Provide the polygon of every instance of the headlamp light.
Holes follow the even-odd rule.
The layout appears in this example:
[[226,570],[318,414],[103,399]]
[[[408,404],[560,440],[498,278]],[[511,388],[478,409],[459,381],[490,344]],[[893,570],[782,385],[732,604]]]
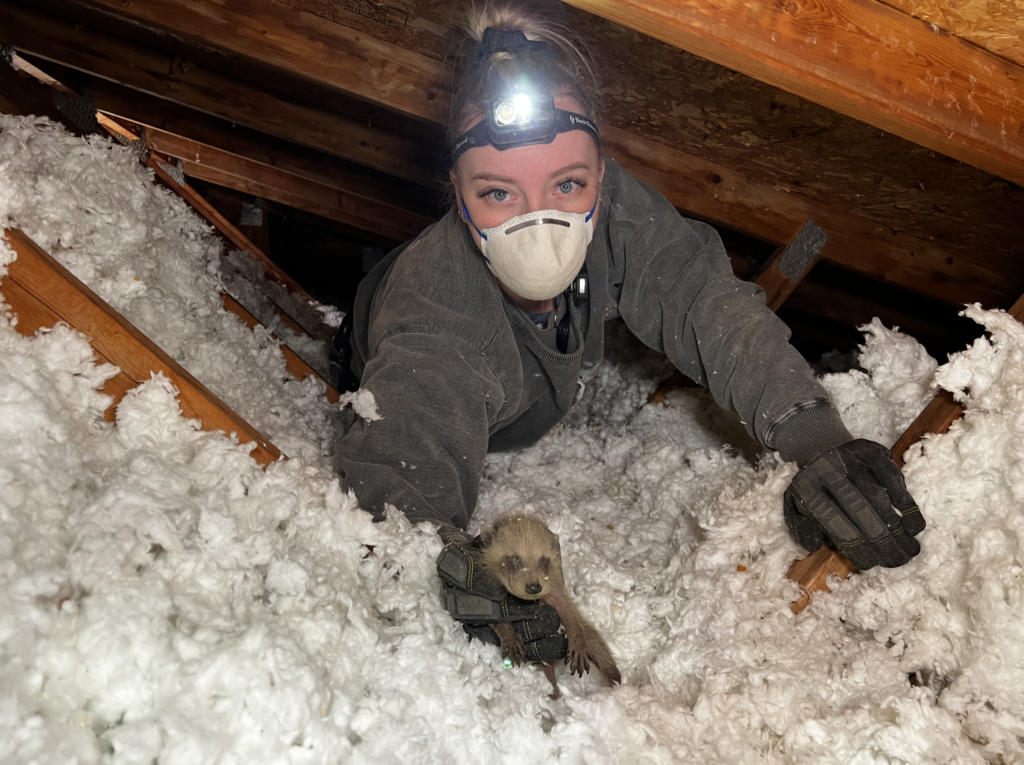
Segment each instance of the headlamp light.
[[512,101],[501,101],[494,107],[493,118],[495,123],[500,127],[505,127],[521,121],[516,104]]
[[585,116],[555,108],[553,96],[549,93],[527,92],[520,91],[489,101],[486,110],[486,119],[464,133],[455,140],[452,147],[452,162],[468,149],[478,146],[491,145],[500,150],[515,147],[551,143],[558,133],[583,129],[599,141],[597,127]]
[[552,95],[545,93],[535,93],[517,92],[506,96],[492,100],[489,105],[487,119],[489,130],[489,136],[494,145],[500,148],[512,145],[548,142],[555,137],[555,109]]

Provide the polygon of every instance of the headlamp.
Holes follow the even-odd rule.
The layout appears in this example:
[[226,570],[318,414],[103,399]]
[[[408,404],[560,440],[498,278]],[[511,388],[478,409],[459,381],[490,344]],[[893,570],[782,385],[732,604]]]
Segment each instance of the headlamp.
[[555,108],[553,96],[548,93],[525,92],[519,91],[494,99],[488,103],[484,120],[457,138],[452,147],[452,164],[466,151],[477,146],[492,145],[500,150],[521,146],[552,142],[557,134],[571,130],[584,130],[600,141],[596,126],[585,116]]

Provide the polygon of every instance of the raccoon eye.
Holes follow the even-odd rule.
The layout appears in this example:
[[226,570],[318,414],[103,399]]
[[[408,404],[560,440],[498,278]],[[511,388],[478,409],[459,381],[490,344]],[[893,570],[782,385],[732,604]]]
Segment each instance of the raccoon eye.
[[503,568],[510,572],[514,572],[522,569],[523,565],[521,558],[517,555],[508,555],[503,558],[502,563]]
[[542,556],[539,560],[539,566],[544,573],[549,573],[551,565],[551,559],[546,556]]

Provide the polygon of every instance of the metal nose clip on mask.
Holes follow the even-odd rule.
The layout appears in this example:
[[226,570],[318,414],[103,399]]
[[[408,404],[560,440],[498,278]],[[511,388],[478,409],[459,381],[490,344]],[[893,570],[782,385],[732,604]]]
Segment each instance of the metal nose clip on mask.
[[564,292],[583,266],[594,228],[592,220],[599,198],[588,213],[569,213],[556,210],[543,210],[517,216],[498,226],[481,230],[473,222],[463,201],[462,206],[463,214],[480,235],[482,252],[489,269],[499,282],[517,295],[530,300],[547,300]]

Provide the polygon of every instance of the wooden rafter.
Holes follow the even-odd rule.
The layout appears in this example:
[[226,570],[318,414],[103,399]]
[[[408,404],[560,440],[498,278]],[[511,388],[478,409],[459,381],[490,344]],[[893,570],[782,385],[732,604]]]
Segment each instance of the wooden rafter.
[[[9,292],[25,310],[24,324],[19,323],[19,329],[26,333],[33,325],[51,326],[50,319],[55,316],[87,335],[100,358],[118,366],[127,380],[119,380],[116,390],[104,392],[122,396],[126,390],[149,379],[154,372],[161,372],[176,386],[183,416],[201,421],[203,429],[236,434],[242,443],[254,442],[252,456],[264,466],[281,458],[281,451],[211,392],[135,327],[88,288],[21,231],[11,229],[3,233],[18,256],[8,267],[7,280],[17,286]],[[33,299],[20,301],[26,294]]]
[[146,129],[145,141],[152,150],[184,160],[184,174],[297,208],[400,242],[413,238],[432,222],[430,218],[399,209],[380,201],[353,194],[343,188],[344,179],[323,177],[315,179],[309,177],[312,173],[300,175],[179,136],[154,129]]
[[874,0],[787,0],[783,2],[676,0],[566,0],[569,4],[628,27],[1015,182],[1024,185],[1024,68]]
[[[272,96],[256,87],[192,62],[182,62],[174,57],[52,16],[44,16],[24,5],[0,0],[0,42],[40,57],[232,122],[427,186],[437,186],[437,178],[426,149],[415,142],[344,117]],[[106,110],[101,92],[93,94],[97,109],[117,112],[116,107]]]
[[[790,241],[808,218],[818,221],[831,235],[822,259],[885,281],[952,302],[976,300],[995,307],[1005,300],[1005,277],[980,260],[955,257],[933,244],[886,228],[800,196],[755,183],[739,173],[625,131],[604,126],[605,150],[636,176],[660,191],[677,207],[707,219],[779,244]],[[243,9],[223,0],[138,0],[126,6],[116,0],[91,0],[90,4],[106,8],[138,21],[236,55],[253,57],[298,76],[324,84],[419,119],[440,121],[442,63],[272,0],[253,0]]]
[[[230,123],[196,110],[96,77],[75,73],[79,79],[87,82],[99,111],[163,133],[189,139],[324,185],[340,188],[348,193],[427,217],[436,217],[439,211],[436,191],[407,181],[396,182],[395,176],[385,173],[239,125]],[[50,63],[50,68],[64,69]]]

